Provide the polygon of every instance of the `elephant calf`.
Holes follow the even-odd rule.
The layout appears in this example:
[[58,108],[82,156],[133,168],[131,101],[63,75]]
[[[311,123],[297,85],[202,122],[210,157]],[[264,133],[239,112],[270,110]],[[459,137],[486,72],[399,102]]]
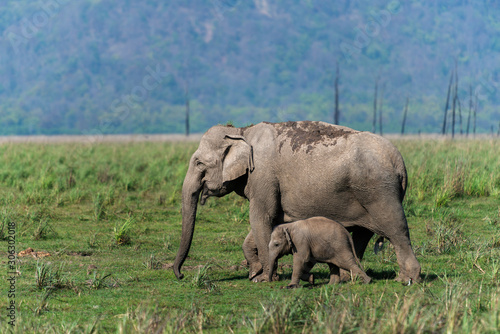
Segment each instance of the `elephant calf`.
[[369,283],[371,279],[358,265],[359,261],[356,257],[351,236],[347,230],[340,224],[332,220],[322,217],[315,217],[307,219],[279,225],[275,227],[271,235],[271,240],[269,244],[269,277],[273,277],[273,272],[276,267],[278,259],[287,254],[293,254],[293,270],[291,283],[287,286],[290,288],[295,288],[299,286],[299,279],[313,283],[314,279],[310,271],[317,262],[329,264],[330,270],[330,280],[329,284],[340,283],[340,272],[339,268],[349,271],[354,275],[361,277],[365,284]]

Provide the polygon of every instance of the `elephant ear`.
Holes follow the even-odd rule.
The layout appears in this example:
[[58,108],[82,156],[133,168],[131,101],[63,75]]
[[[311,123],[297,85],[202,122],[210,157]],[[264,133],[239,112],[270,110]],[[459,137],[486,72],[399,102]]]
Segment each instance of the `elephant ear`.
[[247,169],[250,173],[254,170],[253,153],[253,147],[248,143],[244,137],[235,135],[226,135],[225,138],[231,142],[226,151],[223,164],[223,170],[222,172],[223,182],[232,181],[242,176],[247,173]]
[[296,249],[293,243],[288,230],[285,226],[284,231],[284,233],[291,250],[292,250],[293,253],[297,252],[296,251]]

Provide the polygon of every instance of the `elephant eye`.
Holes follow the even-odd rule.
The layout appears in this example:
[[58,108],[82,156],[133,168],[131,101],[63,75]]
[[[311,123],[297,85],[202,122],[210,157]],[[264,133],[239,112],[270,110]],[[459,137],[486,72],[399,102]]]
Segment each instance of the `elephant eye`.
[[276,247],[280,246],[279,245],[279,242],[275,242],[274,245]]

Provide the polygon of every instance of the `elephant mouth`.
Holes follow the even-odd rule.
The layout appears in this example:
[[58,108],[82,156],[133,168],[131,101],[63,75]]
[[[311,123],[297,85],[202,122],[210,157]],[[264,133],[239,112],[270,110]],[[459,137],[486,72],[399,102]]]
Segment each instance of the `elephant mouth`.
[[207,199],[210,195],[209,194],[209,190],[206,185],[206,183],[204,183],[202,187],[203,187],[200,199],[200,203],[201,205],[205,205]]
[[219,196],[220,192],[220,190],[213,190],[208,187],[206,182],[204,182],[202,186],[202,191],[200,199],[200,204],[203,205],[206,203],[207,198],[208,198],[212,196]]
[[219,197],[221,197],[225,195],[229,192],[225,185],[219,188],[211,189],[208,187],[206,182],[204,182],[202,186],[202,190],[200,200],[200,204],[203,205],[206,203],[207,198],[214,196]]

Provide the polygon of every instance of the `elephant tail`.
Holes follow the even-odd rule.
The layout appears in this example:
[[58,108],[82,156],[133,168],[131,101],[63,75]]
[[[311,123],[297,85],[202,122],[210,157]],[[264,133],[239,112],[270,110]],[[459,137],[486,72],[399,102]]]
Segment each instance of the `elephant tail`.
[[354,248],[354,243],[352,237],[350,233],[348,233],[349,240],[354,257],[357,264],[362,270],[364,270],[361,264],[361,262],[358,257],[356,253],[355,246]]
[[399,183],[399,198],[402,203],[403,200],[406,192],[408,180],[406,167],[403,159],[399,151],[397,151],[395,156],[393,156],[393,164],[395,171],[395,173],[398,179]]
[[374,247],[374,253],[377,254],[383,249],[385,238],[383,237],[379,237],[376,241]]
[[407,173],[405,167],[403,163],[403,168],[404,172],[399,175],[400,180],[401,182],[400,201],[402,202],[404,198],[406,191],[408,179],[407,181]]
[[398,149],[391,143],[389,141],[389,146],[387,146],[387,157],[392,165],[393,169],[391,174],[397,177],[393,181],[395,182],[394,185],[397,189],[397,194],[398,192],[400,202],[402,202],[404,198],[406,192],[408,180],[406,167],[402,156]]

